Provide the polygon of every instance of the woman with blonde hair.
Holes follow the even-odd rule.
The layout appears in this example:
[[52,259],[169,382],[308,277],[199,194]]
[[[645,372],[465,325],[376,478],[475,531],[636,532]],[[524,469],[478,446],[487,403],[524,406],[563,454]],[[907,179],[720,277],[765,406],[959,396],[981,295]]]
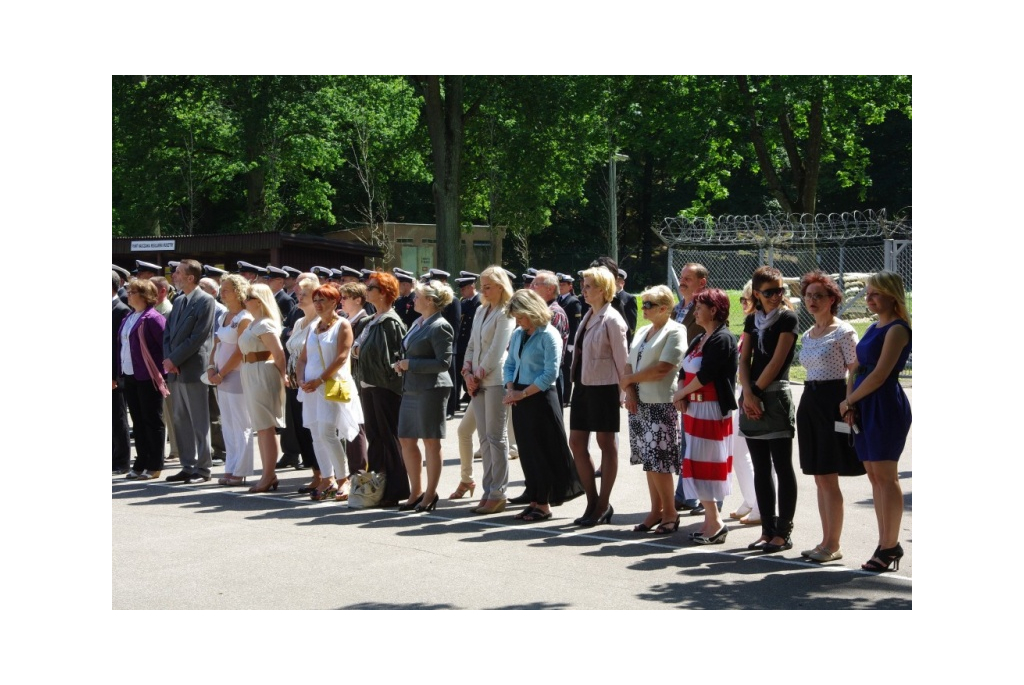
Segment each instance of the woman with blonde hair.
[[518,290],[507,303],[507,313],[513,317],[518,327],[512,334],[503,368],[503,379],[505,386],[504,404],[512,406],[512,415],[519,441],[520,457],[530,499],[529,506],[513,518],[526,522],[542,521],[552,518],[551,507],[578,496],[583,492],[566,440],[562,411],[556,387],[561,355],[561,335],[549,323],[553,315],[544,300],[533,290]]
[[282,324],[280,311],[270,287],[264,284],[253,284],[245,301],[246,310],[253,316],[253,321],[237,339],[243,362],[241,374],[242,388],[252,425],[257,434],[262,466],[261,478],[257,484],[249,488],[249,492],[256,493],[277,489],[278,483],[275,470],[279,447],[276,429],[284,427],[284,381],[286,370],[285,356],[280,340]]
[[867,278],[865,300],[869,311],[878,316],[878,321],[870,326],[857,346],[857,367],[851,376],[846,399],[838,407],[849,426],[859,425],[861,431],[855,434],[855,445],[858,458],[863,462],[871,483],[879,535],[878,546],[869,561],[862,565],[863,570],[879,572],[893,568],[897,571],[904,552],[898,540],[904,504],[897,466],[908,436],[912,420],[910,403],[898,380],[912,351],[910,317],[905,302],[905,293],[902,278],[894,272],[881,271]]
[[679,415],[672,403],[672,396],[677,388],[679,370],[686,346],[686,329],[670,317],[675,302],[671,290],[663,284],[641,292],[643,318],[651,323],[640,329],[635,336],[629,354],[629,361],[620,380],[620,386],[626,394],[626,408],[629,414],[630,464],[643,465],[652,507],[644,521],[634,528],[634,532],[646,532],[655,529],[658,534],[673,532],[678,526],[674,503],[674,475],[681,473],[680,434]]
[[[569,444],[579,477],[587,496],[587,507],[583,515],[574,521],[576,525],[588,527],[603,523],[610,523],[614,510],[610,503],[610,494],[617,475],[618,453],[616,438],[620,423],[620,408],[626,397],[618,385],[628,357],[626,321],[611,305],[616,295],[616,278],[606,267],[593,267],[582,272],[582,294],[590,308],[577,329],[572,362],[573,395],[571,403]],[[601,451],[601,486],[599,492],[596,484],[595,469],[589,453],[588,444],[591,431],[595,432],[597,444]]]
[[[358,433],[363,418],[360,401],[354,387],[349,360],[353,340],[351,327],[346,319],[335,312],[341,295],[338,287],[329,283],[313,290],[312,302],[318,318],[307,334],[305,345],[300,353],[296,373],[302,381],[300,398],[303,403],[303,423],[310,429],[321,472],[320,482],[310,498],[316,501],[332,498],[338,501],[347,501],[349,494],[349,477],[345,450],[341,441],[351,441]],[[344,402],[328,399],[326,395],[326,383],[329,379],[348,384],[350,399]]]
[[[506,429],[507,419],[507,407],[503,402],[503,369],[507,354],[508,343],[516,322],[505,309],[514,292],[505,270],[499,266],[490,266],[480,274],[481,292],[481,303],[475,314],[463,366],[461,370],[471,401],[467,411],[475,416],[483,467],[483,496],[479,506],[472,510],[478,514],[492,514],[505,510],[507,496],[509,447]],[[465,485],[462,481],[459,490]]]
[[[454,330],[441,314],[454,297],[451,287],[437,280],[432,280],[428,283],[416,285],[414,309],[421,315],[410,328],[403,341],[404,358],[394,364],[395,371],[403,375],[403,398],[399,416],[398,433],[411,490],[409,499],[399,510],[433,511],[439,499],[436,491],[442,471],[441,441],[446,435],[446,404],[453,384],[448,372],[453,354]],[[422,454],[419,447],[419,440],[423,441],[426,460],[427,482],[424,488],[422,482]]]
[[228,308],[220,327],[215,330],[214,343],[207,372],[209,382],[217,387],[217,400],[220,407],[222,429],[225,445],[225,474],[217,482],[222,485],[233,486],[244,484],[245,478],[254,474],[254,435],[241,381],[242,354],[238,346],[238,340],[253,320],[253,316],[245,309],[245,301],[249,293],[250,283],[240,275],[232,274],[222,277],[220,292],[221,301]]

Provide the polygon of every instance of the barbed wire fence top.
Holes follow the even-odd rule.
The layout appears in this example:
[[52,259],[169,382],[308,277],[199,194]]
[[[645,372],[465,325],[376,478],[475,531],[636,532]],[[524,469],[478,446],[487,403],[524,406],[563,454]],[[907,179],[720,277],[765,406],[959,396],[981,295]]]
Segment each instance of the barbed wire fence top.
[[654,230],[669,249],[667,283],[675,289],[681,268],[688,263],[700,263],[709,270],[709,285],[728,290],[741,290],[758,266],[771,265],[783,272],[794,305],[801,317],[802,331],[809,317],[799,303],[799,280],[803,274],[818,268],[834,277],[844,292],[844,302],[839,314],[842,318],[862,324],[873,318],[863,302],[864,282],[869,275],[883,269],[895,271],[902,276],[908,294],[912,293],[912,231],[911,210],[908,206],[889,218],[885,209],[811,215],[798,214],[728,215],[716,217],[668,217]]

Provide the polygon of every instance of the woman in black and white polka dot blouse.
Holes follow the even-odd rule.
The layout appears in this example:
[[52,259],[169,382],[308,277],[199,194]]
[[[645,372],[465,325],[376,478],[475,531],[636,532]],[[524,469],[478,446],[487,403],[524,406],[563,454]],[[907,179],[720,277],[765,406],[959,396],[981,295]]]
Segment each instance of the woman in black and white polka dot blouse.
[[818,562],[832,561],[842,558],[840,543],[843,521],[843,499],[839,484],[839,475],[864,475],[864,467],[857,458],[848,434],[836,432],[836,423],[843,421],[838,412],[838,405],[846,396],[847,372],[857,366],[856,349],[858,337],[852,325],[835,317],[844,297],[834,280],[820,271],[812,271],[801,279],[801,293],[806,310],[815,317],[815,325],[803,334],[799,361],[807,372],[807,379],[796,416],[800,463],[803,473],[814,476],[817,489],[817,498],[823,533],[821,542],[813,548],[802,552],[803,556]]

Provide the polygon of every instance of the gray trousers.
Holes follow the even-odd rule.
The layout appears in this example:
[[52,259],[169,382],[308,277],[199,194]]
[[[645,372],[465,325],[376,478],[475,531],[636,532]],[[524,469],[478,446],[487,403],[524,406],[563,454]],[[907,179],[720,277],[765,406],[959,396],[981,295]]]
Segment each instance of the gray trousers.
[[212,463],[209,406],[209,388],[200,381],[189,383],[175,379],[167,381],[171,391],[172,409],[172,424],[176,439],[182,472],[210,476]]
[[468,407],[474,412],[482,457],[483,478],[482,482],[483,498],[490,500],[505,500],[509,474],[509,446],[506,428],[507,422],[508,407],[502,404],[504,393],[504,387],[500,385],[480,388]]

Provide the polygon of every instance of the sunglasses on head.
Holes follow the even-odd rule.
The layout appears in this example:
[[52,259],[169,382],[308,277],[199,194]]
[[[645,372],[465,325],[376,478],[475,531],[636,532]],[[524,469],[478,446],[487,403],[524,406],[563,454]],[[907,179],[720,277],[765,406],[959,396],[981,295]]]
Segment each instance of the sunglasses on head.
[[784,287],[778,287],[758,291],[763,297],[770,298],[775,297],[781,295],[784,291]]

